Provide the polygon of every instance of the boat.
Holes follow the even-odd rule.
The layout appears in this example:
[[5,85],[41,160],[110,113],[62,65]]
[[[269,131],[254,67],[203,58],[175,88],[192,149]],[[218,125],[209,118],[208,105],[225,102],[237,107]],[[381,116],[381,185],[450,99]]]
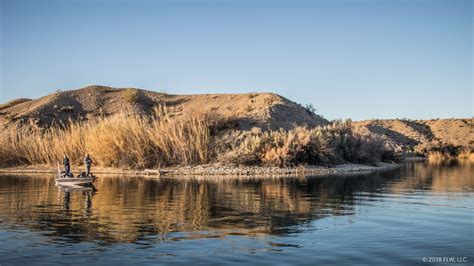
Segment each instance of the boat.
[[63,192],[95,192],[96,190],[93,184],[80,185],[76,184],[68,185],[64,185],[59,183],[58,185],[57,183],[58,191]]
[[92,176],[84,177],[59,177],[55,179],[56,183],[56,184],[63,185],[76,185],[91,184],[96,178],[95,176],[91,175]]
[[56,185],[71,186],[88,184],[92,184],[93,182],[96,178],[96,176],[92,175],[93,174],[87,175],[83,172],[81,173],[76,177],[71,173],[70,172],[68,176],[65,171],[60,171],[59,166],[58,164],[58,176],[59,177],[55,178]]

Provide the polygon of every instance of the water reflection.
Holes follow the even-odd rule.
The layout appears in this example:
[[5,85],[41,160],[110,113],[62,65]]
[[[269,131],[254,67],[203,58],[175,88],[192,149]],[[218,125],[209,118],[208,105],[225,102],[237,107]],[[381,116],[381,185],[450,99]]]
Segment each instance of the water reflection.
[[92,204],[92,198],[96,191],[97,191],[93,185],[83,186],[64,186],[58,185],[58,192],[59,202],[62,202],[63,210],[68,211],[70,210],[71,198],[71,194],[75,194],[80,196],[80,198],[84,198],[83,211],[86,213],[91,210]]
[[474,178],[473,180],[474,165],[468,162],[458,161],[446,161],[443,163],[438,163],[434,164],[429,162],[423,163],[413,163],[405,164],[402,170],[401,175],[405,177],[399,182],[390,185],[392,192],[403,190],[408,190],[421,189],[439,193],[452,192],[473,191],[474,187]]
[[372,204],[376,201],[384,200],[380,193],[404,193],[415,189],[427,193],[446,193],[454,191],[473,191],[472,165],[442,166],[428,166],[422,163],[407,164],[402,170],[361,176],[338,177],[258,179],[178,180],[165,178],[151,179],[132,177],[100,177],[92,187],[74,189],[55,186],[53,177],[0,176],[0,227],[21,227],[40,232],[58,242],[71,242],[94,241],[100,244],[120,243],[140,243],[198,238],[214,238],[236,235],[256,236],[263,235],[283,236],[304,231],[304,225],[327,217],[356,215],[359,206]]

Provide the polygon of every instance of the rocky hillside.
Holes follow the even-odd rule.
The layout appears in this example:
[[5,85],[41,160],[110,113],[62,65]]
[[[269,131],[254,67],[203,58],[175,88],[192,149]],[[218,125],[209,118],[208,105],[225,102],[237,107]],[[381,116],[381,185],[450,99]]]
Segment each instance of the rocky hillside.
[[250,129],[257,126],[264,130],[284,128],[289,129],[297,125],[315,126],[328,124],[329,122],[298,104],[278,95],[270,93],[220,94],[174,95],[132,88],[114,88],[102,86],[90,86],[76,90],[57,92],[35,100],[25,99],[19,99],[0,105],[0,127],[4,128],[12,126],[33,125],[40,127],[45,127],[56,124],[64,124],[69,120],[90,119],[95,117],[112,115],[122,111],[145,115],[152,114],[155,107],[162,106],[167,106],[171,115],[179,117],[188,115],[203,116],[210,116],[238,129]]
[[448,144],[472,149],[474,145],[473,131],[474,119],[444,119],[422,120],[401,120],[397,119],[383,120],[371,120],[355,122],[356,126],[362,126],[366,127],[373,132],[387,137],[387,139],[396,145],[411,149],[418,145],[423,146],[440,146]]

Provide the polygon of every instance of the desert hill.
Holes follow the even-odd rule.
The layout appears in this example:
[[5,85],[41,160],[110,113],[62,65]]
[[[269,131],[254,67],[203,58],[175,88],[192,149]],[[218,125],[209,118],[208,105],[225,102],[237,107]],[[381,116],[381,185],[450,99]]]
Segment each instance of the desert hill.
[[25,99],[15,100],[0,106],[0,126],[3,128],[15,125],[33,124],[39,127],[47,127],[54,124],[63,124],[70,120],[87,120],[95,117],[112,115],[122,111],[146,115],[151,114],[156,107],[165,105],[172,116],[184,116],[188,115],[203,116],[211,116],[225,122],[231,122],[237,129],[247,130],[253,127],[276,130],[280,128],[289,129],[297,125],[315,126],[328,124],[329,122],[298,104],[278,95],[271,93],[219,94],[174,95],[132,88],[114,88],[103,86],[90,86],[76,90],[57,92],[35,100]]
[[[115,88],[103,86],[89,86],[81,89],[53,93],[38,99],[19,99],[0,105],[0,128],[5,128],[26,125],[32,125],[43,128],[53,125],[64,124],[69,120],[83,120],[116,114],[122,112],[151,115],[158,106],[166,106],[169,113],[172,117],[205,116],[218,120],[226,128],[237,129],[236,134],[231,134],[230,139],[241,135],[238,130],[248,130],[254,127],[258,127],[264,130],[292,129],[296,126],[304,126],[313,127],[331,124],[327,120],[296,103],[276,94],[270,93],[218,94],[174,95],[132,88]],[[414,150],[430,146],[442,146],[448,144],[472,149],[474,144],[473,135],[473,118],[465,119],[410,120],[402,119],[370,120],[353,122],[354,126],[365,127],[374,133],[385,137],[392,144],[405,150]]]
[[412,149],[418,145],[423,146],[442,146],[447,144],[469,148],[474,147],[473,130],[473,118],[466,119],[443,119],[421,120],[390,119],[384,120],[368,120],[355,122],[355,125],[367,127],[372,132],[386,137],[391,142],[399,146]]

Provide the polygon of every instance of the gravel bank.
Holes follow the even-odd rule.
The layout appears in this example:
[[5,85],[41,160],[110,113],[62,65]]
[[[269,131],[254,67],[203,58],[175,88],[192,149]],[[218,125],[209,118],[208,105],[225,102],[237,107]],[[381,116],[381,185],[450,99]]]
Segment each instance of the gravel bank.
[[[304,176],[327,175],[350,174],[363,174],[378,171],[392,170],[398,168],[400,164],[388,163],[380,163],[375,166],[353,164],[345,164],[332,167],[313,166],[299,167],[288,167],[284,168],[274,167],[260,167],[256,166],[248,167],[221,166],[209,165],[189,166],[165,168],[159,169],[131,170],[112,168],[93,167],[93,173],[98,175],[102,174],[121,175],[150,176],[243,176]],[[7,174],[14,174],[57,173],[57,168],[49,166],[26,166],[22,167],[0,168],[0,173]],[[77,173],[77,169],[81,169],[84,167],[72,166],[73,173]]]
[[348,164],[338,165],[334,167],[313,166],[297,167],[288,167],[284,168],[274,167],[261,167],[257,166],[247,167],[217,166],[199,165],[201,166],[190,166],[173,168],[163,169],[163,175],[172,176],[187,176],[185,175],[202,176],[305,176],[326,175],[349,174],[359,174],[368,173],[376,171],[382,171],[395,169],[399,167],[399,164],[384,163],[380,163],[376,166],[372,166],[355,164]]

